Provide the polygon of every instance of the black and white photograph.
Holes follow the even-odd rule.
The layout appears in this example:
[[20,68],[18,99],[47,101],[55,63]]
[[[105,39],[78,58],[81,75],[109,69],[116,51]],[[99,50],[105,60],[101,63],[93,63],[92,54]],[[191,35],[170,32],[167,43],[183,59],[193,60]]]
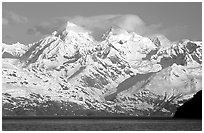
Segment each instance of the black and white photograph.
[[5,131],[202,131],[202,1],[190,2],[151,2],[123,1],[105,2],[101,1],[97,2],[90,1],[72,2],[66,1],[60,2],[39,2],[10,2],[2,1],[2,56],[1,60],[2,64],[2,90],[2,130]]

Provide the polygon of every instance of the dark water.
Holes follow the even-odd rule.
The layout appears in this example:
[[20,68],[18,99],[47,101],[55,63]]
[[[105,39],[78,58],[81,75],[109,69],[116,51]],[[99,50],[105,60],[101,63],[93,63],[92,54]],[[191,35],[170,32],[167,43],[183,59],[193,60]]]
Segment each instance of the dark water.
[[36,118],[38,119],[3,119],[2,128],[3,131],[57,131],[201,131],[202,129],[202,121],[200,120],[187,120],[183,119],[178,120],[172,119],[148,119],[120,118],[89,118],[83,119],[71,118],[59,119],[53,118],[55,119]]

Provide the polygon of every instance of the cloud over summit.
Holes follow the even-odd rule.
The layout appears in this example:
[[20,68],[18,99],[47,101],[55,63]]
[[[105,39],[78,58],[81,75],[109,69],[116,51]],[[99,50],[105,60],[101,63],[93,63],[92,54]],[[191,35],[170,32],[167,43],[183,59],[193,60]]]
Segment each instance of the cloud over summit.
[[[55,30],[59,29],[63,25],[67,22],[65,21],[69,21],[78,25],[92,32],[93,36],[97,39],[101,37],[103,33],[109,29],[113,26],[117,26],[130,32],[136,32],[136,33],[141,35],[150,34],[155,32],[161,28],[161,26],[162,25],[158,24],[147,25],[139,16],[130,14],[125,14],[127,15],[101,15],[86,17],[80,16],[68,17],[64,17],[54,18],[50,21],[48,22],[44,22],[36,25],[32,28],[27,30],[30,31],[32,31],[30,30],[43,34],[49,34]],[[34,33],[32,32],[27,32],[32,34]]]

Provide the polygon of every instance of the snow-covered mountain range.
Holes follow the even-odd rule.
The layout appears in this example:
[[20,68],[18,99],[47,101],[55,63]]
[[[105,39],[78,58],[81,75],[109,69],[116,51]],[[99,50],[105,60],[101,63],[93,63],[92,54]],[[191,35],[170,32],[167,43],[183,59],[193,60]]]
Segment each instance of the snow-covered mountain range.
[[202,42],[198,41],[184,40],[176,42],[171,42],[163,36],[159,35],[158,36],[144,37],[134,33],[130,33],[118,27],[115,27],[104,33],[102,41],[97,41],[84,29],[68,21],[65,28],[54,32],[48,36],[34,43],[26,45],[18,43],[12,45],[2,44],[2,63],[3,115],[92,115],[122,115],[145,116],[173,116],[177,108],[192,97],[197,92],[202,89]]

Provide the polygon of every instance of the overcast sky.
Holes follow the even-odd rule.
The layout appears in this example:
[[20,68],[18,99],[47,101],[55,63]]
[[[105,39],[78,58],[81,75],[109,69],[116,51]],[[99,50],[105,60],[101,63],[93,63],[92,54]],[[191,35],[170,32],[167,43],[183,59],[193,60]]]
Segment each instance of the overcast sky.
[[127,30],[127,31],[131,32],[133,31],[139,34],[146,36],[156,34],[162,34],[166,36],[169,40],[174,41],[180,40],[186,38],[194,40],[202,40],[202,4],[197,2],[198,3],[140,3],[136,2],[130,3],[98,3],[100,2],[92,3],[88,2],[84,3],[41,3],[5,3],[5,1],[2,5],[2,30],[3,34],[2,38],[3,42],[7,43],[11,43],[20,42],[26,44],[31,43],[37,41],[45,35],[50,34],[55,30],[59,29],[68,20],[79,25],[92,32],[92,33],[96,38],[101,35],[104,31],[108,30],[112,25],[116,25]]

